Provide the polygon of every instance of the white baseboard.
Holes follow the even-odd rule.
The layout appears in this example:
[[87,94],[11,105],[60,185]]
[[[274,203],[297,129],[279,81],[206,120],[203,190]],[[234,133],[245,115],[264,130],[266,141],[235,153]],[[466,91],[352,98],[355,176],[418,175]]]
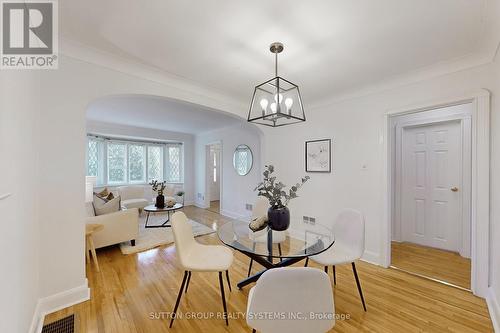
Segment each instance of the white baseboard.
[[226,210],[221,210],[220,213],[222,215],[231,218],[239,220],[248,220],[250,216],[251,212],[247,215],[245,215],[238,213]]
[[184,204],[184,206],[190,206],[195,205],[195,201],[191,200],[187,201],[185,201]]
[[361,260],[372,264],[380,266],[382,265],[381,262],[380,256],[378,253],[366,250],[365,251],[362,256]]
[[49,296],[39,299],[36,306],[29,333],[41,333],[43,326],[44,318],[46,315],[62,309],[85,301],[90,299],[90,290],[88,286],[87,278],[84,284],[80,286]]
[[197,207],[203,209],[209,208],[209,206],[208,206],[203,203],[197,202],[192,203]]
[[500,307],[496,294],[492,288],[493,287],[489,287],[488,290],[486,300],[488,307],[489,312],[492,322],[494,330],[496,333],[500,333]]

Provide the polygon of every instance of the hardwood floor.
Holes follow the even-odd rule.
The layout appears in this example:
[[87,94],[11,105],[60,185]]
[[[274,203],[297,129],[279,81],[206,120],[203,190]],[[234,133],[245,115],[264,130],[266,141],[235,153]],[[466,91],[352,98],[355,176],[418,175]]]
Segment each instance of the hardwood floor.
[[220,213],[220,201],[218,200],[213,200],[215,201],[210,201],[210,206],[206,209],[208,210],[215,213]]
[[392,242],[391,255],[392,265],[403,270],[448,282],[470,290],[471,283],[470,279],[471,275],[471,263],[470,259],[462,257],[457,253],[423,246],[416,244],[404,242]]
[[[230,318],[228,328],[222,319],[209,317],[221,315],[222,310],[217,273],[193,273],[188,293],[183,296],[179,310],[185,316],[197,314],[204,319],[177,318],[172,329],[168,329],[168,312],[172,311],[183,274],[175,255],[175,248],[172,244],[136,254],[122,255],[117,246],[98,250],[101,271],[97,272],[93,266],[87,265],[87,271],[91,292],[91,300],[62,310],[47,316],[45,322],[51,322],[72,313],[76,314],[76,332],[209,332],[251,332],[244,319],[249,289],[237,290],[236,283],[247,275],[249,258],[235,251],[235,260],[230,271],[233,292],[225,291]],[[337,266],[337,284],[334,289],[336,314],[346,317],[337,321],[334,332],[493,332],[485,301],[468,292],[416,277],[396,270],[383,268],[360,261],[356,263],[366,301],[368,312],[363,312],[350,265]],[[230,220],[215,213],[189,206],[185,208],[185,213],[192,219],[210,226],[224,223]],[[215,244],[219,243],[216,233],[196,238],[202,243]],[[256,263],[253,270],[260,269]],[[303,266],[302,261],[296,266]]]

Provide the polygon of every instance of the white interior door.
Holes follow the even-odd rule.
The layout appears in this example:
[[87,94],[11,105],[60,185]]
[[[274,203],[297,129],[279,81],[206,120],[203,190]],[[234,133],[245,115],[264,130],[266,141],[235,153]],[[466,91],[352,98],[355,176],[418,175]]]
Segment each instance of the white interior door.
[[462,164],[462,135],[460,121],[449,121],[449,122],[413,127],[403,129],[402,139],[401,188],[401,214],[402,240],[437,248],[458,252],[461,237],[462,219],[461,199],[460,192],[462,188],[461,180]]
[[209,168],[208,173],[210,177],[210,181],[209,182],[210,186],[209,191],[210,201],[220,200],[220,147],[217,145],[212,145],[210,148],[210,154],[208,168]]

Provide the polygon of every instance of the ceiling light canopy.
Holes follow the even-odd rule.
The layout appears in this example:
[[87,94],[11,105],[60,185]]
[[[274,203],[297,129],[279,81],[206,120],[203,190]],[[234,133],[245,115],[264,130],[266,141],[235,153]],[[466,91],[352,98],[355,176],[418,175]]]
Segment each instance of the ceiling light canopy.
[[270,51],[275,54],[275,77],[255,87],[248,116],[248,122],[274,127],[282,126],[305,121],[305,114],[300,94],[299,87],[293,83],[283,78],[278,76],[278,54],[282,52],[284,48],[283,43],[275,42],[270,45]]

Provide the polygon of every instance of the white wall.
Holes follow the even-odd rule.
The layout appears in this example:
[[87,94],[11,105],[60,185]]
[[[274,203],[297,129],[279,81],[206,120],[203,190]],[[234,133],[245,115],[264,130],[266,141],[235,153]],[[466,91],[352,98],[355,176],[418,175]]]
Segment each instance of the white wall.
[[[314,139],[333,138],[333,170],[331,174],[310,174],[311,179],[300,192],[301,197],[291,202],[290,206],[292,214],[317,217],[319,223],[328,223],[342,208],[347,207],[358,209],[364,213],[366,218],[366,250],[364,258],[370,261],[380,263],[381,255],[383,218],[383,172],[385,155],[383,149],[384,114],[389,111],[411,109],[413,105],[428,102],[431,106],[441,99],[458,96],[484,88],[497,89],[493,94],[493,134],[500,129],[498,121],[499,106],[496,102],[500,93],[495,85],[492,65],[447,75],[386,91],[363,96],[312,109],[306,109],[308,122],[294,126],[265,130],[266,142],[266,163],[273,163],[286,184],[292,182],[304,173],[304,141]],[[498,223],[498,213],[494,212],[495,217],[494,222]],[[499,187],[493,186],[492,190],[497,192]],[[498,201],[498,193],[492,197]],[[499,209],[497,205],[492,205],[492,209]],[[500,153],[494,149],[495,156]],[[307,108],[307,96],[304,96]],[[493,158],[498,160],[498,155]]]
[[497,325],[500,325],[500,258],[500,173],[499,175],[500,167],[500,52],[497,54],[495,62],[490,70],[490,74],[494,79],[489,87],[492,92],[491,134],[491,166],[490,177],[491,183],[490,187],[491,203],[490,208],[491,214],[490,218],[491,224],[491,233],[490,242],[491,246],[490,261],[490,283],[493,292],[496,297],[496,310]]
[[87,120],[86,124],[86,129],[87,133],[97,134],[111,136],[133,138],[147,140],[169,140],[184,143],[184,181],[183,188],[185,192],[185,204],[193,204],[194,202],[194,149],[194,136],[190,134],[137,127],[100,122]]
[[[221,213],[225,215],[237,218],[243,218],[250,215],[250,212],[245,209],[245,204],[253,204],[256,198],[256,194],[253,190],[260,179],[261,175],[261,147],[260,132],[253,126],[242,122],[242,124],[221,129],[197,135],[195,139],[195,164],[196,194],[201,193],[203,198],[196,197],[196,202],[198,206],[206,207],[208,203],[207,192],[205,180],[206,166],[206,145],[216,142],[221,142],[222,150],[222,157],[221,170],[222,176]],[[253,158],[253,166],[250,172],[245,176],[238,175],[233,167],[233,155],[235,148],[240,144],[246,144],[252,150]]]
[[40,110],[38,89],[39,85],[38,75],[30,71],[1,71],[0,76],[0,196],[11,192],[10,197],[0,201],[0,207],[2,227],[2,237],[0,243],[0,262],[2,266],[0,281],[0,332],[28,332],[39,296],[39,263],[38,252],[40,243],[39,238],[39,225],[37,217],[38,193],[38,149],[37,140],[38,130],[37,125]]

